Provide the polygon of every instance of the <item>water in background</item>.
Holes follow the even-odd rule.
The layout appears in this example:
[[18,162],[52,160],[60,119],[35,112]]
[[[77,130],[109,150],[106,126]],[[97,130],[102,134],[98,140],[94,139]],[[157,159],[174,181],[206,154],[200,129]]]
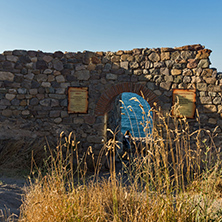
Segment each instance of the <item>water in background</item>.
[[[138,95],[134,93],[123,93],[122,96],[122,100],[124,103],[122,106],[121,127],[121,131],[123,134],[127,131],[125,130],[130,130],[131,134],[135,137],[144,137],[148,134],[151,134],[152,130],[152,118],[148,114],[151,107],[150,106],[147,101]],[[145,133],[144,131],[144,127],[147,126],[149,127],[145,129]],[[144,113],[140,106],[142,105],[143,109],[144,109]],[[134,99],[132,98],[135,98],[139,100],[139,102]],[[152,117],[152,112],[151,115]]]

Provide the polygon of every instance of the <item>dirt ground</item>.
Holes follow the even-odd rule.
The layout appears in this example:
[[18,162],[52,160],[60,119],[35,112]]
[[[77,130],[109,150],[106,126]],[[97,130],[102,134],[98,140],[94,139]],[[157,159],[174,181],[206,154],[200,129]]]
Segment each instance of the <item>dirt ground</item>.
[[0,221],[10,221],[9,218],[13,218],[16,221],[18,219],[19,213],[19,206],[20,208],[22,202],[21,201],[22,194],[24,193],[26,181],[27,181],[24,176],[18,175],[18,173],[16,172],[8,171],[8,174],[6,169],[2,170],[0,168]]

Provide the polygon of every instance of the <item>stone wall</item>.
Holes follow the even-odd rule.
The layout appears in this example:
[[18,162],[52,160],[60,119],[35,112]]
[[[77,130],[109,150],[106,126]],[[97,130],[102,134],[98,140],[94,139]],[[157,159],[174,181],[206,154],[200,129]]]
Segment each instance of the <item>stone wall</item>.
[[[203,126],[212,129],[218,125],[217,131],[219,135],[218,144],[222,139],[222,107],[221,103],[222,83],[222,76],[214,69],[209,68],[210,63],[209,58],[211,51],[198,44],[174,48],[135,49],[127,51],[109,52],[91,52],[87,51],[74,53],[66,52],[44,53],[40,51],[26,51],[22,50],[6,51],[0,55],[0,118],[1,122],[0,133],[0,139],[18,138],[22,137],[55,136],[62,131],[74,131],[80,143],[80,147],[85,150],[91,144],[96,154],[101,147],[102,139],[106,139],[107,113],[111,110],[114,99],[123,92],[133,92],[139,94],[143,93],[151,106],[155,103],[159,104],[163,110],[170,110],[172,103],[172,89],[176,88],[187,89],[195,88],[197,97],[196,104]],[[67,109],[67,91],[69,86],[89,88],[89,108],[87,114],[68,114]],[[196,124],[195,120],[190,120],[192,125]]]

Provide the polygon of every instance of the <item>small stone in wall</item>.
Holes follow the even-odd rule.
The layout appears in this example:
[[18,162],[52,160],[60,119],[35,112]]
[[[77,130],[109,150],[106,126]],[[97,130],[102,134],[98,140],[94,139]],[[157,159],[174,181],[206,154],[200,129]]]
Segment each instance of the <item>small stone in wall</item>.
[[153,52],[148,56],[148,57],[150,61],[155,62],[156,62],[160,61],[160,57],[157,53]]
[[58,117],[59,118],[55,118],[54,121],[54,122],[58,124],[62,122],[62,118]]
[[60,71],[63,69],[63,63],[60,61],[59,60],[55,60],[54,62],[53,60],[53,66],[55,70]]
[[217,120],[213,118],[209,118],[208,123],[210,124],[214,124],[214,126],[217,122]]
[[182,72],[182,70],[178,69],[173,69],[172,68],[171,73],[173,76],[178,75],[180,75]]
[[88,80],[90,78],[90,74],[89,70],[80,70],[82,71],[77,71],[75,72],[75,76],[76,76],[78,80]]
[[43,57],[43,60],[48,63],[52,61],[54,59],[52,58],[54,57],[50,56],[47,55]]
[[213,113],[217,111],[217,109],[215,105],[206,105],[202,106],[204,107],[204,112],[207,113]]
[[209,58],[210,55],[212,51],[208,49],[202,49],[204,50],[200,50],[197,52],[196,59],[205,59]]
[[14,94],[6,94],[5,97],[7,99],[10,101],[14,99],[16,95]]
[[2,115],[6,117],[8,117],[12,116],[12,111],[10,110],[6,110],[6,109],[2,111]]
[[200,62],[198,63],[198,67],[201,68],[209,68],[210,63],[208,59],[204,59],[200,60]]
[[188,59],[187,69],[188,67],[188,69],[192,69],[197,68],[199,60],[193,59]]
[[170,90],[171,84],[171,82],[161,82],[160,85],[161,88],[165,90]]
[[170,52],[162,52],[161,55],[161,60],[163,61],[171,59],[170,58]]
[[217,105],[221,104],[222,100],[221,97],[215,97],[213,100],[213,104]]
[[106,79],[109,80],[116,80],[117,79],[117,75],[115,74],[110,73],[106,74]]
[[27,93],[27,89],[23,88],[20,88],[17,90],[19,94],[26,94]]
[[184,69],[182,74],[185,76],[192,76],[192,70],[190,69]]
[[6,81],[4,80],[9,81],[13,81],[14,79],[14,74],[10,72],[0,71],[0,81]]
[[197,83],[197,90],[202,91],[207,91],[207,84],[205,83]]
[[63,75],[59,75],[57,76],[56,77],[56,81],[59,83],[65,82],[65,79]]
[[26,115],[26,116],[30,114],[30,111],[28,110],[23,110],[22,113],[22,115]]
[[190,76],[186,76],[183,78],[183,82],[186,83],[190,83],[191,81],[191,80]]

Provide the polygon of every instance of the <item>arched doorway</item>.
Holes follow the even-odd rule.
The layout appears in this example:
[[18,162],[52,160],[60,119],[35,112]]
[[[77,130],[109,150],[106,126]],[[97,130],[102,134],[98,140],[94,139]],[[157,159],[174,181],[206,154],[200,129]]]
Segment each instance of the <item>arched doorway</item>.
[[[106,141],[108,139],[107,134],[107,129],[111,129],[114,130],[118,127],[117,126],[121,125],[120,120],[121,122],[121,113],[118,108],[122,105],[121,104],[117,104],[117,101],[119,101],[121,97],[119,97],[122,93],[127,92],[135,93],[136,94],[142,97],[147,101],[149,102],[150,107],[159,106],[159,101],[156,95],[144,85],[143,84],[126,82],[127,83],[122,83],[114,85],[113,85],[104,92],[101,96],[97,103],[95,111],[95,115],[98,116],[103,116],[104,118],[104,129],[103,136]],[[120,128],[118,132],[121,132]],[[113,120],[115,121],[110,121]]]
[[130,131],[133,137],[139,137],[139,138],[143,137],[150,136],[152,132],[152,127],[153,123],[152,114],[151,108],[149,104],[145,99],[135,93],[125,92],[121,94],[121,131],[123,134],[128,130]]

